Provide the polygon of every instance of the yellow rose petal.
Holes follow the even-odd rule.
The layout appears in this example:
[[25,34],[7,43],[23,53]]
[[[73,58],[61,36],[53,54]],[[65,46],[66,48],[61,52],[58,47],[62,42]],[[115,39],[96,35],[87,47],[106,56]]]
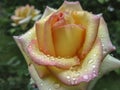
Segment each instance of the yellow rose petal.
[[102,54],[102,48],[100,40],[97,40],[91,50],[87,55],[83,61],[84,62],[80,64],[82,65],[71,67],[70,69],[66,70],[61,69],[54,67],[48,67],[53,74],[56,75],[57,78],[64,83],[68,85],[77,85],[81,83],[82,82],[88,82],[97,76],[98,74],[99,67],[101,63],[102,57],[103,59]]
[[114,50],[115,50],[115,48],[112,44],[110,39],[107,26],[103,18],[101,16],[100,21],[100,22],[98,30],[98,36],[101,40],[103,48],[103,54],[104,56],[108,53]]
[[39,65],[51,66],[55,66],[59,68],[66,69],[67,69],[75,65],[76,65],[80,64],[79,60],[77,56],[69,58],[62,58],[64,57],[60,58],[59,58],[48,55],[45,54],[38,49],[38,44],[36,40],[32,40],[29,44],[27,48],[27,52],[29,52],[26,54],[30,55],[27,57],[30,57],[33,61],[34,62]]
[[84,34],[85,30],[83,30],[80,26],[73,24],[67,24],[69,25],[62,26],[55,29],[53,29],[53,34],[54,44],[55,48],[56,56],[65,57],[71,57],[76,55],[77,51],[82,45],[84,37]]
[[[80,49],[78,53],[81,58],[84,58],[86,55],[90,50],[91,49],[94,42],[96,38],[98,31],[99,22],[100,16],[91,14],[87,12],[78,12],[77,14],[76,12],[74,18],[79,25],[80,23],[83,27],[84,29],[85,27],[86,31],[84,43],[82,49]],[[78,21],[79,19],[79,22],[77,22]]]
[[56,10],[47,6],[41,18],[42,19],[44,19],[52,13],[56,12]]
[[41,20],[40,22],[37,22],[36,25],[36,34],[39,47],[39,50],[44,51],[42,52],[46,52],[44,50],[44,24]]
[[64,2],[58,10],[59,11],[65,11],[69,12],[74,11],[81,11],[82,9],[82,8],[79,2],[78,1],[74,2],[64,1]]

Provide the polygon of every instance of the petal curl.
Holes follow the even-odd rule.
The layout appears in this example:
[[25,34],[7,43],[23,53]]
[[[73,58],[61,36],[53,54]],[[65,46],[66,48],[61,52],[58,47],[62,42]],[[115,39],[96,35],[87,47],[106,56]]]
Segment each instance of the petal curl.
[[82,59],[88,54],[94,43],[96,39],[98,31],[99,21],[101,16],[99,15],[94,15],[90,13],[86,12],[79,12],[78,14],[78,18],[77,16],[76,20],[80,20],[80,22],[79,23],[83,25],[84,28],[85,26],[86,31],[84,43],[82,49],[79,50],[78,54],[81,59]]
[[31,41],[31,40],[36,38],[35,27],[32,28],[27,32],[24,34],[19,36],[15,36],[13,37],[21,51],[24,56],[26,61],[28,65],[31,63],[31,59],[29,57],[27,53],[27,50],[26,49],[29,44]]
[[[37,71],[40,78],[44,78],[48,76],[50,73],[46,66],[44,66],[36,64],[33,60],[32,63]],[[27,65],[30,66],[32,64]]]
[[101,40],[103,48],[103,54],[104,56],[108,54],[110,52],[114,50],[115,50],[115,48],[112,44],[109,36],[107,25],[102,17],[100,18],[100,22],[98,30],[98,36]]
[[110,55],[107,55],[103,61],[100,67],[100,69],[99,74],[100,72],[99,76],[89,83],[87,90],[88,89],[89,90],[93,90],[93,88],[99,79],[105,74],[113,70],[120,68],[120,60],[119,60],[116,58]]
[[81,11],[82,9],[81,5],[80,5],[79,1],[74,2],[64,1],[64,2],[58,10],[59,11],[65,11],[69,12],[74,11]]
[[36,32],[39,48],[41,50],[45,53],[50,55],[55,56],[55,52],[54,47],[52,33],[51,26],[52,18],[54,18],[52,14],[52,17],[50,13],[48,16],[45,17],[47,18],[39,20],[36,24]]
[[52,15],[44,24],[44,50],[45,52],[44,53],[54,56],[55,56],[55,50],[53,42],[53,36],[51,23],[54,21],[52,21],[54,17]]
[[37,40],[39,48],[38,49],[44,52],[44,21],[41,20],[37,22],[36,23],[35,27],[36,25],[36,32]]
[[52,75],[51,74],[46,77],[43,78],[39,77],[38,72],[35,68],[33,64],[31,64],[31,66],[30,64],[28,68],[32,78],[39,89],[40,90],[86,90],[88,83],[84,82],[83,82],[76,86],[69,86],[65,85],[62,83]]
[[56,10],[52,8],[47,6],[44,12],[42,17],[40,18],[43,19],[50,15],[51,13],[56,12]]
[[94,46],[83,61],[81,65],[74,67],[72,67],[72,68],[68,70],[64,70],[53,67],[49,67],[50,71],[60,80],[64,83],[68,85],[76,85],[81,83],[82,82],[88,82],[94,78],[98,75],[98,71],[99,69],[100,63],[103,57],[102,56],[102,48],[100,40],[97,40],[95,44],[94,45]]
[[32,40],[32,41],[27,48],[29,56],[36,64],[50,66],[55,66],[59,68],[67,69],[71,67],[72,66],[80,64],[79,63],[79,59],[77,57],[67,58],[56,58],[52,56],[46,55],[42,52],[41,53],[39,49],[38,51],[37,41],[36,40]]

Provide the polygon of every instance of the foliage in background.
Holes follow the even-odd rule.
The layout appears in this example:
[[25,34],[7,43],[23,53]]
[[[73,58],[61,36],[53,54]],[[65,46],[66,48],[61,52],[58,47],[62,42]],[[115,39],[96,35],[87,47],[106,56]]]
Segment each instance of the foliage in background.
[[[0,0],[0,90],[31,90],[31,87],[28,86],[30,76],[27,69],[26,63],[17,46],[12,37],[13,35],[17,35],[21,34],[25,32],[30,28],[32,27],[34,22],[31,22],[28,26],[25,31],[19,26],[14,28],[11,25],[12,21],[10,17],[14,14],[14,11],[17,7],[22,6],[27,4],[34,5],[36,9],[40,10],[43,13],[44,10],[47,5],[51,7],[57,8],[62,4],[64,0],[9,0],[11,1],[5,0]],[[116,58],[120,59],[120,0],[79,0],[84,9],[91,12],[91,11],[96,14],[101,13],[102,13],[108,25],[109,30],[111,39],[113,43],[116,47],[116,51],[112,52],[111,54],[115,56]],[[98,82],[94,88],[94,90],[119,90],[120,88],[120,71],[119,69],[117,70],[112,72],[106,75],[101,79]],[[70,1],[77,1],[75,0],[67,0]]]

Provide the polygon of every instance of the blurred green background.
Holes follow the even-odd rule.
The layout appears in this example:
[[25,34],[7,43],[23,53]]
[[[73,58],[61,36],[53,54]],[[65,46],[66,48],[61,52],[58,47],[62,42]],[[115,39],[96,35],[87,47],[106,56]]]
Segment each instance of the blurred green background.
[[[0,0],[0,90],[31,90],[29,86],[29,79],[30,77],[29,72],[28,72],[26,63],[20,51],[17,46],[12,37],[13,35],[17,35],[27,31],[28,29],[28,28],[32,27],[32,23],[29,25],[27,29],[23,31],[19,26],[15,28],[14,29],[11,25],[12,21],[10,18],[10,16],[14,14],[14,10],[19,6],[22,6],[27,4],[34,5],[37,9],[41,10],[41,12],[42,14],[46,6],[51,6],[49,7],[57,8],[62,4],[64,0]],[[109,30],[111,39],[113,43],[116,47],[117,48],[116,51],[112,52],[111,54],[117,58],[120,59],[120,0],[79,0],[84,9],[88,11],[95,13],[93,14],[103,13],[103,17],[104,17],[108,25]],[[111,72],[106,75],[99,80],[95,86],[93,90],[120,90],[120,69],[118,69],[116,70]],[[67,0],[70,1],[76,1],[74,0]]]

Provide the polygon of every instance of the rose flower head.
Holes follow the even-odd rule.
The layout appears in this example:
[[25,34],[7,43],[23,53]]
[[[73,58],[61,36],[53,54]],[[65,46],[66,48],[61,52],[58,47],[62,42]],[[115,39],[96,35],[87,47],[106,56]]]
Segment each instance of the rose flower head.
[[31,19],[32,20],[35,21],[39,19],[41,15],[40,14],[40,10],[35,9],[34,6],[31,6],[27,4],[26,6],[21,6],[17,8],[16,7],[15,13],[12,17],[11,15],[11,19],[12,19],[14,23],[12,23],[12,26],[23,25],[27,25]]
[[[29,31],[22,35],[18,36],[14,36],[14,38],[23,54],[26,60],[32,77],[40,90],[52,90],[80,90],[82,84],[84,87],[85,83],[87,83],[97,77],[100,69],[100,66],[108,53],[115,49],[110,40],[108,31],[107,26],[101,14],[94,14],[90,12],[83,10],[79,2],[78,1],[74,2],[72,2],[64,1],[64,2],[58,10],[48,7],[47,6],[43,15],[39,21],[37,21],[35,25]],[[57,83],[62,87],[58,89],[57,89],[54,84]],[[36,73],[33,72],[36,71]]]

